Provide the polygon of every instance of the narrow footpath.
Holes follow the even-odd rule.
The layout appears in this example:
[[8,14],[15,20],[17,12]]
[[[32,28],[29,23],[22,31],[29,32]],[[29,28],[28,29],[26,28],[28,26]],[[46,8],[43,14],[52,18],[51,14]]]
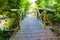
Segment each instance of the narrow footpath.
[[16,35],[11,38],[11,40],[58,40],[56,37],[51,31],[43,29],[42,21],[40,19],[40,21],[36,18],[35,17],[32,13],[31,13],[27,14],[27,15],[21,23],[20,21],[20,27],[21,25],[20,29],[21,28],[16,34]]

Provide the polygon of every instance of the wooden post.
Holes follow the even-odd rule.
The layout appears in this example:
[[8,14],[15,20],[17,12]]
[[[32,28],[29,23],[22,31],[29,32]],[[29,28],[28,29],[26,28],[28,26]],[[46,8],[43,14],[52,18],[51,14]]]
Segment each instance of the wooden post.
[[19,15],[17,10],[16,13],[16,18],[15,19],[18,27],[18,31],[20,29],[19,20]]
[[43,20],[44,18],[44,24],[43,22],[44,26],[44,29],[46,29],[46,8],[44,11],[44,16]]
[[51,25],[53,29],[54,28],[54,24],[47,18],[47,20],[50,25],[50,27]]
[[19,22],[19,18],[18,9],[12,9],[10,10],[16,14],[16,16],[14,22],[14,26],[15,24],[18,28],[18,31],[20,29]]

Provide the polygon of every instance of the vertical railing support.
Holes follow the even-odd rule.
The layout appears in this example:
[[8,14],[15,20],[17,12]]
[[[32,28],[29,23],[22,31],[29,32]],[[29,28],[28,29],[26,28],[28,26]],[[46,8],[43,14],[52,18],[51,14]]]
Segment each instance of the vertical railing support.
[[12,9],[10,10],[16,14],[16,16],[14,22],[14,26],[15,24],[18,28],[18,31],[20,29],[19,20],[19,18],[18,9]]
[[44,29],[46,29],[46,8],[44,11]]

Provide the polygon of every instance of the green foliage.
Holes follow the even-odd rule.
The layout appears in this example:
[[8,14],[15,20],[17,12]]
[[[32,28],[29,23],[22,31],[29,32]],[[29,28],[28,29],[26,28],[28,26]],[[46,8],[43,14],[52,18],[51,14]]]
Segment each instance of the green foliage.
[[[30,4],[28,0],[0,0],[0,14],[5,15],[9,17],[13,17],[17,15],[13,14],[13,12],[8,11],[11,9],[17,9],[24,8],[25,13],[29,8],[31,3]],[[19,11],[18,13],[20,13]],[[25,14],[24,13],[24,15],[25,15]]]
[[[13,28],[17,26],[13,24],[14,21],[16,17],[16,12],[11,12],[10,9],[18,9],[24,8],[23,16],[26,16],[26,11],[29,9],[30,5],[29,1],[27,0],[0,0],[0,14],[4,15],[8,17],[8,19],[5,19],[8,21],[2,25],[4,26],[0,29],[0,40],[9,40],[10,38],[10,34],[9,37],[4,36],[11,33],[12,32],[8,33],[10,32],[5,33],[5,30],[8,30],[15,29]],[[20,13],[22,10],[19,11],[19,9],[18,12],[19,16],[20,14]],[[18,18],[17,20],[19,21]],[[20,19],[20,15],[19,17]],[[10,18],[11,18],[11,19],[10,20]],[[13,18],[14,18],[14,19],[13,20]]]
[[56,17],[57,18],[51,20],[55,23],[56,23],[60,24],[60,13],[59,15],[57,12]]
[[[49,19],[50,20],[54,23],[56,23],[60,24],[60,0],[36,0],[36,3],[37,7],[42,8],[49,8],[56,9],[57,13],[56,11],[56,18],[53,19],[53,15],[51,14],[47,14],[47,16]],[[45,14],[41,14],[42,18],[44,15]]]
[[42,0],[38,0],[34,3],[36,3],[37,7],[44,8],[45,8],[45,2]]
[[0,30],[0,40],[9,40],[10,38],[10,36],[7,36],[9,35],[4,32],[5,31]]
[[1,15],[4,10],[8,10],[8,5],[7,7],[8,3],[8,0],[0,0],[0,13]]
[[[13,22],[14,20],[10,18],[8,18],[4,20],[8,21],[7,22],[3,24],[2,28],[0,28],[0,40],[10,40],[10,38],[13,33],[11,30],[11,32],[7,31],[12,29],[9,28],[12,28]],[[14,28],[13,27],[13,29],[14,29]]]
[[53,14],[49,13],[50,14],[47,14],[48,19],[51,20],[52,20]]
[[[23,16],[26,16],[26,12],[29,8],[30,4],[28,0],[0,0],[0,14],[7,16],[10,18],[16,18],[16,16],[15,12],[8,11],[11,9],[17,9],[24,8]],[[12,22],[14,21],[10,20],[6,19],[9,20],[3,25],[4,27],[0,29],[7,29],[11,24],[12,26]],[[20,13],[22,10],[17,13],[20,15]],[[20,16],[19,15],[19,17],[20,17]],[[18,21],[19,21],[19,20],[18,19]]]
[[[52,16],[54,15],[50,13],[46,15],[51,22],[60,24],[60,14],[58,12],[55,16],[57,17]],[[44,15],[45,14],[41,14],[42,19]]]
[[8,0],[8,6],[10,9],[15,8],[16,9],[17,8],[18,9],[20,5],[20,0]]
[[35,2],[37,6],[37,7],[44,8],[54,8],[54,5],[57,4],[56,0],[36,0],[36,2]]
[[5,19],[8,21],[4,23],[2,28],[0,29],[3,30],[8,30],[12,27],[14,20],[10,18],[9,19]]
[[[53,14],[49,13],[46,14],[46,15],[49,20],[52,20],[53,16]],[[42,19],[44,16],[44,14],[42,12],[41,15]]]
[[[24,18],[26,15],[26,11],[29,10],[31,3],[27,0],[20,0],[20,4],[19,8],[20,6],[20,11],[19,12],[21,15],[20,17],[22,18],[22,16],[22,14]],[[24,12],[23,10],[24,7]]]
[[25,10],[25,11],[29,9],[31,2],[30,4],[28,0],[20,0],[20,8],[24,8]]

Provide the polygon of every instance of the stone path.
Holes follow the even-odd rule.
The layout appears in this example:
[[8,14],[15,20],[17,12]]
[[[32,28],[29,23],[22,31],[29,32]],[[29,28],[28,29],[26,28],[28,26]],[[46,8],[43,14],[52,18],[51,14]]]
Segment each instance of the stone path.
[[42,23],[41,19],[40,21],[35,18],[33,14],[28,14],[20,24],[21,28],[16,34],[16,35],[11,38],[11,40],[59,40],[57,38],[51,31],[43,29]]

